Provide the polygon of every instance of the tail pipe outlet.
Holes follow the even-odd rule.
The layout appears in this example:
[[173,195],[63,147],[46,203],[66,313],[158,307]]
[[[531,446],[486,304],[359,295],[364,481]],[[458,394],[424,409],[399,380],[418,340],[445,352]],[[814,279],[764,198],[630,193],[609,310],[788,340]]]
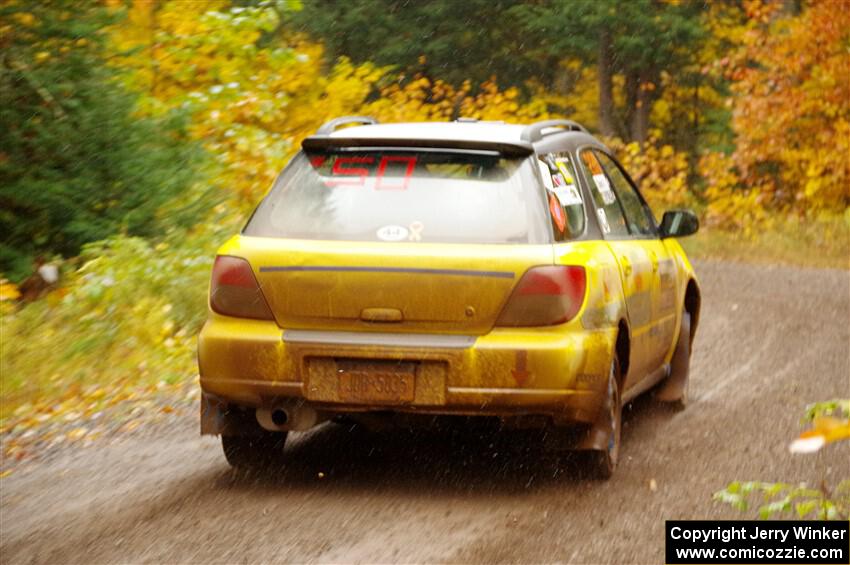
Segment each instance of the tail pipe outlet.
[[270,431],[306,431],[318,424],[323,420],[315,409],[303,403],[297,404],[279,404],[269,407],[256,408],[256,418],[261,427]]

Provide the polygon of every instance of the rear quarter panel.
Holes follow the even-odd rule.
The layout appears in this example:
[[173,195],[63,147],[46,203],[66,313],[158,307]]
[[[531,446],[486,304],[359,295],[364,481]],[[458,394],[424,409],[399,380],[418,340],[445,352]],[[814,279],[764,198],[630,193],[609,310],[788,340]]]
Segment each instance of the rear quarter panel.
[[595,330],[616,328],[619,320],[628,318],[625,309],[625,298],[620,278],[618,264],[605,241],[580,241],[555,245],[554,263],[564,265],[580,265],[585,267],[587,278],[587,294],[581,316],[582,326],[589,330]]
[[[684,250],[676,239],[672,238],[662,240],[670,255],[676,265],[677,285],[677,315],[676,334],[674,338],[673,343],[667,357],[668,363],[672,356],[678,336],[681,325],[681,319],[685,302],[685,297],[688,285],[692,281],[696,285],[697,291],[701,294],[699,283],[696,273]],[[698,310],[696,314],[693,318],[691,325],[691,334],[692,340],[697,328],[699,317]]]

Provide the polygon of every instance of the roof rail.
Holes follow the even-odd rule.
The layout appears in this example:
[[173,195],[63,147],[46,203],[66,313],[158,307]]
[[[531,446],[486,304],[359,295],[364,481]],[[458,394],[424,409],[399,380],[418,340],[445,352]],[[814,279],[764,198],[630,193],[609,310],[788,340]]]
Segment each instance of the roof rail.
[[545,136],[555,132],[550,132],[544,133],[544,130],[554,128],[562,128],[567,131],[576,131],[589,133],[585,128],[576,122],[571,120],[555,119],[536,122],[525,127],[521,135],[521,140],[529,142],[535,142],[540,140]]
[[377,119],[367,116],[345,116],[333,119],[325,123],[317,130],[316,135],[329,135],[342,126],[352,124],[372,125],[378,123]]

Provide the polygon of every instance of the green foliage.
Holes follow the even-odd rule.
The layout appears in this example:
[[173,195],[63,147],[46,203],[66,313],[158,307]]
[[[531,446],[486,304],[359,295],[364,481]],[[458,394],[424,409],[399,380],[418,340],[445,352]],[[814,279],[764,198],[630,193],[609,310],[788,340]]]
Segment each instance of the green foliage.
[[3,421],[11,416],[25,402],[24,417],[55,414],[55,404],[61,400],[74,412],[99,409],[94,400],[109,401],[124,393],[127,388],[161,381],[185,383],[195,372],[195,337],[206,315],[206,297],[210,271],[216,247],[223,237],[235,229],[233,222],[220,219],[217,230],[187,235],[176,233],[166,241],[155,245],[141,238],[120,236],[84,246],[79,268],[69,273],[64,287],[17,311],[7,309],[3,314],[3,338],[0,342],[0,383],[2,387]]
[[[587,76],[564,62],[579,60],[612,78],[617,75],[617,102],[614,98],[615,81],[607,80],[599,92],[600,126],[604,134],[643,142],[648,137],[651,107],[675,76],[675,83],[699,89],[701,77],[697,60],[706,35],[702,4],[694,2],[616,1],[545,0],[531,3],[512,0],[456,2],[452,0],[412,3],[401,0],[343,3],[330,0],[305,1],[303,10],[290,16],[293,26],[324,42],[332,59],[345,55],[357,63],[372,61],[380,65],[391,65],[401,71],[405,80],[420,75],[458,87],[466,83],[476,86],[494,77],[500,85],[520,87],[527,98],[540,93],[539,85],[546,93],[571,94]],[[668,138],[692,150],[695,136],[678,131],[691,128],[691,120],[669,120],[674,132]],[[683,103],[672,108],[682,114]]]
[[[791,513],[792,517],[828,520],[847,520],[850,516],[850,478],[839,482],[835,490],[830,490],[825,481],[821,481],[819,488],[812,488],[803,483],[797,484],[754,481],[734,481],[712,495],[715,501],[728,504],[742,512],[748,511],[752,503],[758,503],[758,515],[761,519],[780,518]],[[813,422],[814,427],[802,433],[799,440],[791,444],[791,451],[797,453],[810,453],[829,443],[850,439],[850,421],[846,420],[850,414],[850,399],[837,399],[829,401],[814,403],[807,406],[803,422]],[[816,437],[821,441],[813,448],[795,449],[795,443],[809,441]]]
[[137,99],[118,84],[115,71],[103,62],[102,28],[113,20],[105,11],[92,3],[66,1],[25,5],[9,3],[0,7],[2,62],[0,80],[0,228],[4,235],[0,248],[0,270],[15,280],[29,273],[31,256],[38,253],[75,256],[86,242],[102,239],[121,231],[130,235],[149,236],[160,234],[167,226],[190,222],[189,214],[156,214],[168,201],[185,192],[196,176],[200,155],[195,145],[185,142],[182,122],[173,115],[155,120],[133,115]]
[[717,501],[728,504],[743,512],[747,512],[754,500],[758,503],[758,515],[760,519],[790,517],[803,519],[846,520],[850,514],[850,479],[840,483],[832,494],[822,489],[809,488],[804,484],[795,485],[784,483],[773,483],[754,481],[742,482],[736,481],[729,484],[726,488],[715,493],[713,497]]
[[803,419],[804,423],[812,422],[817,418],[827,416],[831,416],[846,419],[850,418],[850,399],[835,399],[828,401],[818,402],[807,405]]
[[[587,64],[597,66],[600,78],[607,77],[611,80],[600,80],[600,126],[604,134],[618,136],[627,140],[645,141],[648,135],[650,114],[653,103],[661,96],[664,86],[664,76],[674,76],[683,84],[692,79],[693,65],[706,34],[700,14],[703,6],[695,2],[656,2],[652,0],[636,0],[629,2],[606,0],[587,2],[571,0],[551,0],[540,4],[521,4],[511,9],[512,14],[530,36],[539,38],[549,51],[562,57],[579,58]],[[613,89],[615,74],[623,80],[623,100],[616,104]]]
[[541,3],[518,3],[510,12],[523,23],[529,35],[544,38],[550,50],[563,56],[578,56],[590,63],[596,63],[602,31],[610,36],[612,56],[612,72],[639,73],[647,70],[676,69],[690,61],[700,46],[699,42],[705,35],[699,16],[702,7],[696,2],[656,2],[652,0],[636,0],[626,3],[615,0],[600,0],[593,3],[571,0],[551,0]]
[[350,57],[355,63],[372,62],[382,66],[391,65],[409,77],[420,74],[434,79],[438,78],[458,88],[467,80],[475,86],[495,76],[506,86],[521,86],[531,77],[546,81],[552,78],[561,56],[545,49],[538,35],[528,34],[526,29],[518,25],[510,10],[518,3],[513,0],[487,0],[412,2],[401,0],[384,0],[365,2],[338,2],[334,0],[307,0],[300,11],[292,15],[293,28],[304,30],[324,43],[331,58]]

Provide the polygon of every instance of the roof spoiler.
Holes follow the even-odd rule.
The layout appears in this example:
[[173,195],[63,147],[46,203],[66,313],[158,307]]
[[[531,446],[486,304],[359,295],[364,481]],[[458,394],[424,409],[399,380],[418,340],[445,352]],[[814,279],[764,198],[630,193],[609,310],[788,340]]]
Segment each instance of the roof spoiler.
[[478,141],[474,140],[403,138],[353,138],[331,137],[326,134],[318,134],[305,138],[302,142],[302,146],[305,150],[320,151],[337,148],[358,148],[447,149],[475,152],[493,152],[508,157],[523,157],[534,153],[533,145],[525,141],[509,142]]
[[567,131],[574,131],[588,133],[588,130],[578,123],[571,120],[555,119],[536,122],[525,127],[521,135],[521,139],[526,142],[533,143],[539,141],[544,137],[555,133],[563,133],[554,131],[544,131],[547,130],[561,129]]

